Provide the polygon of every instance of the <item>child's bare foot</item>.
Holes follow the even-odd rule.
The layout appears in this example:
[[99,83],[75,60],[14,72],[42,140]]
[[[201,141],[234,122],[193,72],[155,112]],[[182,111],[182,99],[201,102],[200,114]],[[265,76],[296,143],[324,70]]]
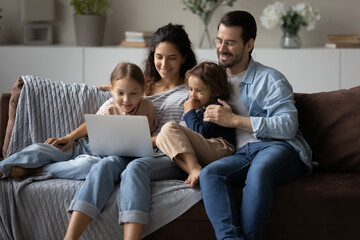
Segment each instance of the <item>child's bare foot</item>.
[[29,169],[18,167],[12,167],[11,174],[9,175],[13,178],[22,178],[32,174],[40,173],[42,172],[42,168]]
[[190,173],[188,177],[184,182],[185,184],[189,184],[191,188],[192,187],[196,187],[194,186],[198,185],[199,181],[199,177],[201,169],[201,168],[199,169],[193,169]]

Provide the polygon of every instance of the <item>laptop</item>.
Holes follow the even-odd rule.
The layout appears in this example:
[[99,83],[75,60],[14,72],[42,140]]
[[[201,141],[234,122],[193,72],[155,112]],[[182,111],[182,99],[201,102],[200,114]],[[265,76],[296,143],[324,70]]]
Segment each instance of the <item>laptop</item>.
[[159,154],[154,153],[152,145],[148,120],[146,116],[120,115],[107,115],[85,114],[85,119],[91,152],[95,155],[116,155],[124,157],[148,157],[159,156]]

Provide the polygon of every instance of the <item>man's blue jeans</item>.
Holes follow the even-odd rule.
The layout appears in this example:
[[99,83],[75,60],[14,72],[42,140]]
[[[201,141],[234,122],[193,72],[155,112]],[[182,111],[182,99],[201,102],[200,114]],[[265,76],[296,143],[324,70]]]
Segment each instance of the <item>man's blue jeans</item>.
[[[246,144],[232,155],[221,159],[210,164],[203,169],[200,174],[200,185],[205,206],[208,216],[214,228],[217,239],[260,239],[271,212],[274,187],[283,184],[300,177],[305,173],[305,165],[300,159],[298,154],[289,144],[284,141],[267,141]],[[243,187],[243,196],[241,206],[238,205],[234,195],[232,187],[239,187]]]

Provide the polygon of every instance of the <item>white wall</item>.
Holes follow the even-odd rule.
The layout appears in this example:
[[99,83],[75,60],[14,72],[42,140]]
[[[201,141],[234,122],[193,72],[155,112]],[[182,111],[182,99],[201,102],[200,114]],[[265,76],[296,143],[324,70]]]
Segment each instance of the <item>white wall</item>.
[[[123,35],[125,30],[155,30],[159,27],[171,22],[185,25],[184,26],[195,46],[198,44],[203,26],[199,19],[188,10],[184,11],[181,0],[113,0],[113,4],[108,13],[108,18],[105,37],[105,45],[115,45],[121,42],[124,37]],[[318,23],[315,30],[308,32],[304,29],[301,30],[300,35],[303,43],[303,47],[312,46],[322,46],[325,41],[328,34],[360,34],[360,0],[307,0],[311,5],[320,11],[321,19]],[[281,33],[280,29],[270,31],[264,28],[261,24],[259,18],[264,8],[269,4],[275,2],[275,0],[238,0],[233,8],[225,7],[219,8],[215,14],[210,24],[211,34],[215,36],[218,22],[221,16],[227,11],[238,9],[246,10],[252,13],[258,22],[258,37],[255,45],[262,47],[267,46],[277,47],[279,44]],[[0,0],[0,6],[3,10],[2,13],[3,17],[0,21],[1,28],[0,37],[0,44],[22,44],[22,23],[19,16],[19,4],[20,0]],[[54,39],[56,44],[75,45],[75,37],[73,19],[73,10],[70,4],[70,0],[55,0],[56,12],[56,19],[54,23],[55,29]],[[294,5],[302,0],[282,0],[289,5]]]

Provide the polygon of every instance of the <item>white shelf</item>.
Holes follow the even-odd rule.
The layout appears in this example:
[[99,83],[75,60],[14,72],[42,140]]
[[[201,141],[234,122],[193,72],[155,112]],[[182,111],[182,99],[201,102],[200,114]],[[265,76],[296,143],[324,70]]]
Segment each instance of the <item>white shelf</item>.
[[[15,80],[21,75],[29,74],[61,81],[83,83],[90,85],[98,85],[108,83],[110,75],[116,64],[122,61],[132,62],[142,67],[147,53],[147,48],[128,48],[115,46],[101,47],[52,46],[0,46],[0,93],[9,92]],[[265,65],[275,68],[284,74],[292,85],[295,92],[302,92],[309,93],[335,90],[343,88],[349,88],[360,85],[360,49],[337,49],[315,48],[289,49],[273,48],[256,48],[253,53],[254,59]],[[199,61],[208,60],[217,62],[216,49],[194,49]]]

